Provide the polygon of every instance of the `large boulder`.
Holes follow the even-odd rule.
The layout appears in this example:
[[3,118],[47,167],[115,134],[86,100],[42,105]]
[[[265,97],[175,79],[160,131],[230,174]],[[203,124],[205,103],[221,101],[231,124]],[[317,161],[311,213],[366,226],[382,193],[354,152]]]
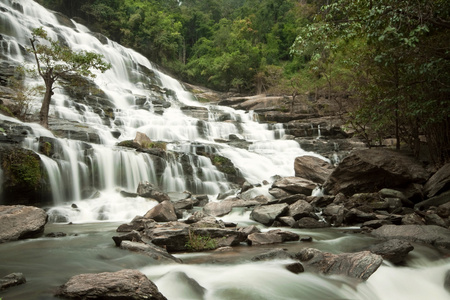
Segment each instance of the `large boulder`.
[[384,225],[372,231],[372,235],[379,238],[388,239],[397,239],[404,240],[412,242],[424,243],[443,248],[450,249],[450,230],[439,226],[433,225]]
[[250,214],[250,218],[254,220],[267,226],[271,226],[276,219],[280,216],[283,216],[286,212],[287,214],[288,208],[289,207],[287,204],[283,203],[284,204],[276,204],[256,207]]
[[397,151],[386,149],[367,149],[363,150],[356,150],[344,159],[332,173],[325,183],[324,186],[325,191],[335,195],[341,192],[348,196],[358,193],[377,192],[383,188],[389,188],[402,187],[412,183],[425,183],[429,176],[428,172],[423,168],[421,164],[414,159]]
[[157,222],[164,222],[177,221],[177,216],[175,212],[175,209],[171,201],[162,201],[164,202],[160,203],[148,211],[144,216],[144,218],[148,219],[152,219],[156,221]]
[[415,248],[408,242],[403,240],[396,239],[392,239],[382,243],[370,246],[369,249],[371,252],[382,256],[386,260],[390,261],[392,263],[397,264],[403,262],[409,252]]
[[333,254],[327,252],[323,252],[317,249],[311,248],[305,248],[295,255],[303,264],[306,271],[310,270],[327,275],[343,275],[362,280],[367,280],[378,268],[382,263],[383,260],[381,256],[374,254],[369,251],[365,251],[354,253]]
[[63,285],[59,287],[55,294],[58,297],[70,299],[135,299],[158,300],[167,300],[159,291],[155,284],[151,281],[142,273],[136,270],[125,269],[117,272],[108,272],[93,274],[82,274],[74,276],[67,282]]
[[313,182],[321,184],[325,182],[328,177],[332,172],[333,166],[328,162],[321,159],[317,157],[311,156],[303,156],[295,158],[294,164],[295,176],[307,179]]
[[153,199],[159,202],[164,202],[162,201],[170,200],[170,197],[165,193],[160,190],[152,184],[148,182],[140,182],[137,189],[137,193],[140,197],[149,198]]
[[312,191],[318,186],[315,183],[307,179],[302,178],[298,177],[285,177],[277,180],[273,183],[271,188],[273,189],[278,188],[283,190],[291,194],[298,194],[311,195]]
[[0,243],[22,239],[38,237],[44,232],[44,227],[47,222],[48,216],[44,210],[39,208],[28,206],[16,205],[18,206],[0,206]]
[[433,197],[440,194],[441,193],[450,190],[450,163],[447,163],[447,164],[440,168],[426,183],[424,187],[424,194],[429,198]]

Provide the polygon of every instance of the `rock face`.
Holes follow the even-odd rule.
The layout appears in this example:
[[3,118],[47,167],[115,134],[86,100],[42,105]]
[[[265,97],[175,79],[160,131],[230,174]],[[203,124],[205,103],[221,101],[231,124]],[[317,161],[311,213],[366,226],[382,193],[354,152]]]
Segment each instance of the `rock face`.
[[443,192],[450,190],[450,162],[439,169],[427,182],[424,187],[424,192],[428,198],[434,197],[435,196]]
[[332,253],[322,252],[320,250],[312,248],[307,248],[296,254],[296,256],[304,265],[306,270],[310,269],[317,272],[327,275],[344,275],[362,280],[367,280],[378,268],[381,264],[383,260],[381,256],[374,254],[369,251],[365,251],[354,253],[345,253],[337,255]]
[[48,216],[44,210],[36,207],[24,206],[19,205],[17,206],[0,206],[0,243],[22,239],[37,237],[43,233],[45,224],[47,223]]
[[376,237],[387,239],[397,239],[428,244],[439,247],[450,249],[450,231],[449,229],[434,225],[385,225],[371,232]]
[[372,192],[376,192],[383,188],[392,188],[399,187],[413,183],[425,183],[428,178],[428,172],[416,161],[412,158],[395,151],[387,149],[366,149],[352,152],[349,156],[344,159],[332,173],[325,183],[324,187],[327,193],[336,194],[340,192],[346,195],[352,195],[357,193]]
[[316,183],[320,183],[320,184],[324,183],[331,173],[333,168],[331,164],[319,158],[311,156],[303,156],[295,158],[294,164],[295,176],[298,177],[304,178]]
[[127,270],[129,269],[116,272],[109,272],[94,274],[83,274],[74,276],[66,283],[59,287],[55,295],[59,297],[71,299],[135,299],[162,300],[166,299],[158,290],[155,284],[151,281],[143,274],[136,270]]

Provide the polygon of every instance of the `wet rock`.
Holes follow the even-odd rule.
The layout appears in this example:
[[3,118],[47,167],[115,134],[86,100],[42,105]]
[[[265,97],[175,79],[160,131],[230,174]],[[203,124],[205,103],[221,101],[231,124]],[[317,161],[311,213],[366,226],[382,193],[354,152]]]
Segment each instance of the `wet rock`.
[[392,239],[380,244],[374,245],[369,248],[369,251],[376,254],[381,255],[384,259],[389,261],[395,264],[398,264],[404,261],[408,253],[415,248],[408,242],[402,240],[396,239]]
[[22,239],[39,237],[43,234],[45,225],[47,222],[48,216],[44,210],[36,207],[16,205],[18,206],[0,206],[0,243]]
[[54,296],[70,299],[136,299],[159,300],[167,300],[159,291],[155,284],[151,281],[142,273],[136,270],[125,269],[117,272],[109,272],[93,274],[83,274],[74,276],[67,282],[63,285],[59,287]]
[[324,188],[327,192],[334,195],[341,192],[347,195],[351,195],[364,192],[377,192],[383,188],[394,188],[411,183],[424,183],[428,178],[428,173],[417,161],[410,157],[404,155],[399,152],[387,149],[367,149],[354,151],[342,161],[332,173],[325,183]]
[[144,133],[138,132],[136,132],[136,135],[133,141],[135,143],[139,145],[139,147],[144,148],[148,148],[152,142],[150,138]]
[[148,243],[138,242],[125,240],[120,243],[120,248],[145,255],[150,257],[157,261],[170,262],[182,263],[182,260],[179,259],[168,253],[167,250],[152,244],[153,243]]
[[448,249],[450,249],[450,230],[439,226],[433,225],[385,225],[381,227],[372,231],[372,235],[379,238],[388,239],[397,239],[427,244]]
[[12,273],[0,279],[0,290],[3,290],[8,288],[26,283],[26,279],[22,273]]
[[141,230],[152,228],[156,226],[156,221],[152,219],[145,218],[141,216],[137,216],[129,223],[120,225],[116,230],[118,232],[130,232],[134,230],[137,231],[143,231]]
[[67,236],[67,234],[63,232],[52,232],[47,234],[44,236],[49,237],[56,238],[63,237]]
[[165,193],[160,190],[152,184],[148,182],[140,182],[137,189],[137,193],[140,197],[149,198],[153,199],[159,202],[164,202],[162,201],[170,200],[170,197]]
[[357,209],[353,208],[346,213],[346,214],[344,218],[345,223],[347,224],[351,224],[364,223],[364,222],[377,219],[376,215],[373,213],[367,213]]
[[283,226],[288,226],[292,228],[297,228],[298,226],[297,222],[293,217],[287,216],[281,216],[283,217],[279,217],[278,220],[281,224]]
[[247,243],[250,245],[254,246],[259,245],[266,245],[271,244],[282,243],[283,241],[282,236],[279,235],[275,233],[270,233],[264,232],[266,233],[253,233],[247,236]]
[[244,240],[246,240],[248,236],[249,235],[253,233],[259,233],[261,232],[259,228],[254,225],[249,225],[251,226],[242,227],[238,228],[239,233],[240,232],[243,239]]
[[304,272],[304,268],[302,264],[298,262],[294,263],[292,263],[285,266],[286,269],[291,272],[295,274],[299,274]]
[[446,272],[444,278],[444,287],[450,294],[450,270]]
[[367,280],[378,268],[381,264],[383,260],[381,256],[374,254],[369,251],[365,251],[354,253],[333,254],[327,252],[323,252],[317,249],[311,248],[306,248],[296,254],[296,258],[300,260],[307,271],[309,270],[321,273],[327,275],[343,275],[362,280]]
[[312,191],[316,188],[317,185],[313,182],[309,180],[303,178],[295,177],[284,177],[282,178],[277,180],[272,184],[272,188],[278,188],[283,190],[289,193],[298,194],[311,195]]
[[250,218],[254,220],[267,226],[269,226],[280,216],[287,213],[288,209],[288,205],[286,204],[274,204],[272,205],[260,206],[255,208],[250,214]]
[[258,261],[277,260],[288,259],[292,259],[295,257],[294,256],[282,248],[276,248],[266,252],[253,257],[251,260],[254,261]]
[[167,250],[168,252],[179,251],[183,251],[187,250],[186,244],[189,240],[189,225],[178,222],[164,224],[164,226],[159,226],[150,230],[145,231],[145,236],[149,238],[152,243]]
[[158,222],[164,222],[177,221],[177,216],[175,212],[175,209],[171,201],[163,201],[148,211],[144,216],[144,218],[156,220],[154,221]]
[[303,217],[297,221],[297,227],[300,228],[320,228],[331,227],[329,226],[331,225],[326,222],[318,220],[315,218],[307,217]]
[[440,194],[446,191],[450,190],[450,163],[447,163],[442,167],[428,180],[424,186],[424,192],[428,199],[429,198],[430,198]]
[[203,207],[203,211],[207,214],[214,216],[218,216],[217,217],[226,215],[231,212],[231,211],[233,207],[233,202],[223,200],[219,202],[210,202]]
[[450,202],[450,190],[439,195],[423,201],[418,203],[414,206],[414,208],[420,210],[424,210],[432,206],[439,206],[447,203]]
[[448,228],[448,225],[446,221],[441,218],[438,214],[431,212],[427,212],[424,217],[426,225],[435,225],[440,226],[446,228]]
[[329,204],[322,212],[322,213],[324,217],[327,221],[330,224],[335,227],[339,227],[343,224],[345,213],[346,215],[346,210],[344,206],[343,205]]
[[320,183],[320,184],[324,183],[332,171],[333,167],[331,164],[317,157],[311,156],[302,156],[295,159],[294,164],[295,176],[309,180],[316,183]]

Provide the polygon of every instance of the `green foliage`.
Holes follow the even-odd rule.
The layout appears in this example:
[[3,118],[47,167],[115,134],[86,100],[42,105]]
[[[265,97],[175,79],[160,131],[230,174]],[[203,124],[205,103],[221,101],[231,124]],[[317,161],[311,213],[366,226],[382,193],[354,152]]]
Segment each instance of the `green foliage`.
[[217,248],[217,240],[208,236],[204,236],[196,234],[190,230],[189,233],[189,239],[186,243],[186,248],[190,251],[198,251],[213,250]]
[[41,179],[41,171],[39,159],[31,151],[23,149],[18,149],[12,152],[11,152],[3,159],[3,163],[2,167],[8,175],[10,181],[9,185],[15,186],[18,190],[22,189],[27,190],[36,190],[39,188]]

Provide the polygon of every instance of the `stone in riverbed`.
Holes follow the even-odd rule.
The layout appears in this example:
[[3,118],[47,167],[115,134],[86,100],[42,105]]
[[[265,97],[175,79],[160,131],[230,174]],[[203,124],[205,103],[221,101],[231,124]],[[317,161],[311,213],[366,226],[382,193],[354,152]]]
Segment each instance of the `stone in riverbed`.
[[47,213],[42,209],[35,207],[18,205],[16,206],[0,206],[0,243],[22,239],[38,237],[44,232],[44,228],[48,218]]
[[289,193],[294,194],[298,194],[311,195],[312,191],[316,188],[317,185],[313,182],[307,179],[296,177],[284,177],[275,181],[272,185],[272,189],[277,188],[281,189]]
[[350,253],[334,254],[320,251],[320,250],[312,248],[306,248],[294,255],[303,263],[306,270],[308,269],[327,275],[343,275],[362,280],[367,280],[378,268],[381,264],[383,260],[381,256],[374,254],[369,251],[365,251],[354,253]]
[[175,209],[171,201],[162,201],[164,202],[160,203],[151,209],[145,214],[144,218],[156,220],[154,221],[158,222],[164,222],[177,221],[177,216],[175,212]]
[[250,218],[262,224],[267,226],[271,226],[276,219],[280,216],[283,216],[288,210],[288,205],[284,203],[282,204],[276,204],[263,206],[259,206],[254,209],[250,215]]
[[63,285],[59,287],[54,296],[70,299],[131,299],[162,300],[168,299],[162,295],[155,284],[151,281],[142,273],[136,270],[125,269],[117,272],[108,272],[93,274],[82,274],[74,276],[67,282]]
[[404,261],[408,253],[415,248],[408,242],[397,239],[392,239],[380,244],[372,245],[369,249],[371,252],[380,255],[385,259],[395,264],[400,263]]
[[12,273],[0,279],[0,290],[3,290],[8,288],[26,283],[26,279],[22,273]]
[[320,184],[324,183],[332,171],[333,167],[330,163],[319,158],[311,156],[302,156],[296,158],[294,162],[295,176],[307,179]]
[[137,189],[137,193],[140,197],[149,198],[153,199],[159,202],[164,202],[162,201],[170,200],[170,197],[165,193],[161,191],[152,184],[148,182],[140,182]]

